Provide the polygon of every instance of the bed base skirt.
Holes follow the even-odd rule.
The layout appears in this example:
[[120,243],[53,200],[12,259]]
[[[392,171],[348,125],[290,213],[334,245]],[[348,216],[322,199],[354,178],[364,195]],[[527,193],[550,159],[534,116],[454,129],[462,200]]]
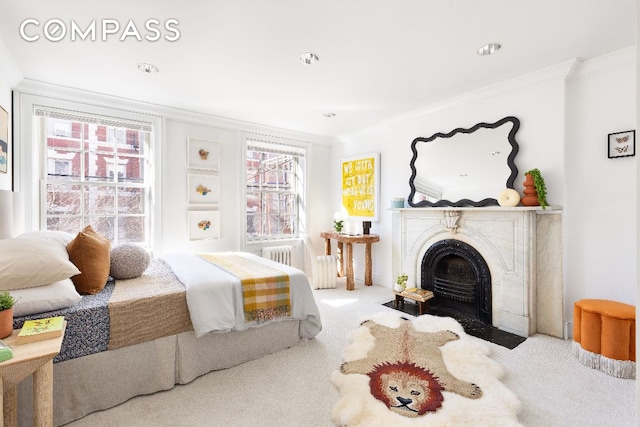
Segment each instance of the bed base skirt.
[[[173,388],[175,384],[185,384],[211,371],[228,368],[294,346],[300,341],[298,320],[290,319],[271,323],[258,328],[250,328],[242,332],[212,333],[198,339],[193,331],[186,332],[127,347],[103,352],[54,364],[54,425],[59,426],[83,417],[91,413],[116,406],[136,396],[149,394]],[[29,377],[18,386],[18,425],[23,426],[32,426],[32,381]]]

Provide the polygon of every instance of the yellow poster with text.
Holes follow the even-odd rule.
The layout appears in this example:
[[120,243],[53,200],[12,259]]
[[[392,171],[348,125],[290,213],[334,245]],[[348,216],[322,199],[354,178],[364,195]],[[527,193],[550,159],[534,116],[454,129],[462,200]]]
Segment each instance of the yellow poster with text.
[[376,187],[376,156],[372,155],[360,158],[348,159],[342,161],[342,203],[349,216],[371,218],[375,217],[376,213],[375,209]]

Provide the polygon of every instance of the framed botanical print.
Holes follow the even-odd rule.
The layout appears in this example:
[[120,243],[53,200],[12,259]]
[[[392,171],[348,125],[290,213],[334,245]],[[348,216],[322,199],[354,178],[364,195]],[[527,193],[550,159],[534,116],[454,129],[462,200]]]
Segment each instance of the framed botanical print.
[[220,188],[220,180],[218,175],[206,174],[188,174],[188,203],[199,204],[219,204]]
[[220,218],[219,211],[215,210],[192,210],[188,212],[188,221],[189,239],[193,240],[220,239]]
[[220,146],[219,142],[198,138],[189,137],[188,140],[188,164],[188,168],[193,169],[197,169],[213,171],[219,171],[220,151]]

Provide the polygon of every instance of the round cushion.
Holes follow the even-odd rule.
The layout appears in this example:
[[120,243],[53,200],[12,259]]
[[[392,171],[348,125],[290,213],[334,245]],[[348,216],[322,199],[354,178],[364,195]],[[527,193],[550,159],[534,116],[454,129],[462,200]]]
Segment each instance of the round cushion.
[[516,190],[512,189],[505,189],[499,193],[498,198],[498,202],[500,206],[505,207],[514,207],[518,205],[520,201],[520,194]]
[[151,259],[150,254],[143,248],[134,244],[125,243],[114,246],[110,253],[110,274],[113,279],[128,279],[140,277],[148,267]]

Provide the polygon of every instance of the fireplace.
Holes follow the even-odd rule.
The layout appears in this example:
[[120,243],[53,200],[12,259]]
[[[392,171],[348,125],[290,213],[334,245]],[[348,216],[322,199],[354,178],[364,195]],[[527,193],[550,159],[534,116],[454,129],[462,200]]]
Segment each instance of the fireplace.
[[436,296],[430,305],[438,304],[476,318],[500,329],[525,337],[538,332],[563,338],[562,239],[561,210],[520,207],[431,207],[394,209],[392,216],[392,276],[408,274],[408,284],[432,290]]
[[436,242],[429,247],[422,259],[421,268],[421,288],[433,291],[435,297],[430,303],[434,309],[447,310],[477,319],[488,324],[492,323],[491,302],[491,274],[488,266],[480,253],[471,246],[461,241],[453,239],[447,239]]

